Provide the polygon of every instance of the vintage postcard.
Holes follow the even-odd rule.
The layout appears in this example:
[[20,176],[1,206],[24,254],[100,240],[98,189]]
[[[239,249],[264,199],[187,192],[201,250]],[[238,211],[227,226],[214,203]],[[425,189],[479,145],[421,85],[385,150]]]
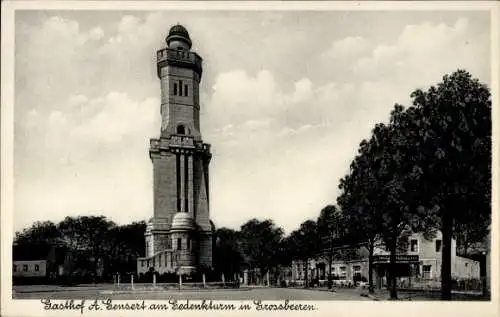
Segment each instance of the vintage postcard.
[[497,2],[110,2],[2,1],[1,316],[122,316],[180,314],[289,314],[416,316],[427,314],[498,316],[498,164],[499,6]]

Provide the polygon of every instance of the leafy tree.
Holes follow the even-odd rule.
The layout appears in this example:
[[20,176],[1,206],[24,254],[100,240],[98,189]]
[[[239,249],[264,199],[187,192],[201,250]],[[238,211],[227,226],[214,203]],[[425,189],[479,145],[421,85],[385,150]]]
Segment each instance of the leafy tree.
[[359,155],[351,165],[351,174],[348,175],[341,179],[339,187],[342,191],[337,200],[343,211],[348,234],[351,245],[355,245],[359,243],[366,245],[368,252],[368,272],[369,292],[373,293],[373,254],[376,243],[380,237],[378,228],[376,225],[376,219],[378,210],[375,204],[376,198],[374,191],[378,188],[373,185],[375,181],[373,172],[368,166],[364,166],[368,160],[361,154],[367,151],[368,143],[364,139],[360,146]]
[[[464,70],[459,70],[452,74],[444,76],[442,81],[436,86],[431,86],[427,91],[417,90],[412,93],[413,105],[421,112],[420,129],[420,142],[412,145],[419,147],[419,166],[422,170],[422,185],[419,194],[419,201],[430,210],[435,210],[443,236],[442,269],[442,300],[451,300],[451,243],[454,230],[458,230],[464,225],[468,226],[475,217],[488,225],[491,220],[491,102],[489,89]],[[484,226],[480,226],[476,232],[479,236],[488,234]]]
[[109,231],[116,226],[114,222],[108,220],[103,216],[82,216],[77,218],[67,217],[59,223],[58,228],[62,232],[64,241],[70,246],[71,250],[80,251],[85,251],[89,252],[93,266],[92,270],[97,276],[98,262],[99,258],[106,258],[109,254],[110,251],[105,242],[110,240]]
[[243,259],[241,253],[240,249],[239,232],[232,229],[224,228],[220,228],[216,230],[215,236],[214,265],[215,269],[229,277],[240,271],[240,266]]
[[19,245],[30,245],[36,247],[44,246],[59,242],[61,238],[61,234],[57,227],[53,222],[49,221],[43,222],[36,222],[29,228],[25,229],[21,232],[17,232],[15,237],[14,242]]
[[308,286],[309,261],[319,252],[318,247],[320,243],[320,238],[318,234],[318,228],[316,222],[312,220],[307,220],[300,225],[300,228],[292,232],[289,237],[289,247],[293,253],[293,257],[298,260],[304,261],[306,269],[305,278],[305,287],[309,287]]
[[36,222],[30,227],[25,229],[20,232],[16,232],[12,252],[13,250],[13,257],[19,260],[24,259],[41,258],[39,259],[47,258],[53,245],[59,244],[61,241],[61,234],[58,230],[56,224],[50,221],[46,221],[44,222]]
[[454,234],[453,234],[456,240],[457,250],[457,254],[464,256],[468,256],[476,251],[477,248],[482,249],[483,247],[485,236],[485,232],[489,231],[490,220],[488,216],[483,213],[478,213],[475,217],[471,217],[470,221],[464,222],[455,222]]
[[[374,165],[373,158],[375,154],[373,153],[381,140],[374,135],[370,141],[363,140],[360,144],[357,155],[350,166],[350,173],[340,180],[339,188],[342,192],[337,199],[338,204],[342,208],[349,238],[351,245],[359,243],[365,244],[368,250],[369,291],[373,293],[373,254],[376,242],[380,239],[380,231],[377,225],[379,214],[380,198],[378,192],[379,187],[375,171],[378,166]],[[379,130],[383,126],[378,126]]]
[[270,269],[276,266],[279,262],[279,246],[284,234],[282,229],[276,226],[272,220],[268,220],[260,221],[256,219],[252,219],[241,226],[240,234],[241,238],[241,249],[247,263],[251,269],[255,268],[259,268],[262,275],[266,274]]
[[144,236],[146,228],[146,223],[143,221],[125,225],[117,226],[112,226],[108,229],[107,238],[103,247],[108,251],[105,255],[111,272],[119,272],[124,273],[136,271],[136,261],[137,257],[145,256],[145,241]]
[[[332,265],[334,253],[334,247],[336,243],[339,239],[339,237],[344,226],[342,215],[338,209],[333,205],[328,205],[321,210],[320,215],[317,220],[317,228],[319,236],[321,240],[321,244],[322,249],[326,249],[328,257],[329,265],[329,280],[331,279],[332,271]],[[331,287],[331,284],[328,285]]]
[[389,124],[377,124],[373,130],[369,141],[362,140],[357,156],[351,165],[350,174],[341,180],[340,187],[343,191],[338,200],[339,205],[343,208],[351,232],[357,232],[358,238],[367,243],[369,254],[369,275],[370,289],[373,289],[372,264],[373,251],[376,241],[381,238],[390,251],[390,264],[389,268],[391,285],[391,298],[397,298],[396,285],[396,264],[395,260],[402,234],[412,229],[417,230],[423,230],[430,227],[423,224],[432,223],[423,209],[419,206],[414,198],[415,193],[418,189],[418,181],[422,171],[414,164],[418,154],[410,141],[417,137],[418,133],[414,119],[417,113],[414,108],[406,110],[401,106],[397,104],[392,112]]

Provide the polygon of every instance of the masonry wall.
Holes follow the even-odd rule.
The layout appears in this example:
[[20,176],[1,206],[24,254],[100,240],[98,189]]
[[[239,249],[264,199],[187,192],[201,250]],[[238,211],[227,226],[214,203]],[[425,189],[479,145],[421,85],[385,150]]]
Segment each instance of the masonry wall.
[[154,156],[153,159],[154,203],[154,217],[166,218],[165,221],[169,226],[172,218],[177,211],[177,193],[176,170],[176,155],[169,153],[167,153],[160,156]]
[[472,260],[464,257],[456,256],[455,262],[452,268],[452,274],[454,277],[465,278],[469,278],[480,279],[480,262]]
[[[161,69],[162,113],[162,132],[168,134],[175,134],[177,125],[182,124],[191,131],[189,134],[200,137],[199,118],[199,77],[194,71],[190,69],[171,66],[166,66]],[[174,96],[174,84],[178,83],[178,94]],[[188,95],[184,97],[185,84],[188,88]],[[182,95],[180,95],[180,89],[179,84],[182,80]]]
[[207,232],[211,231],[211,226],[209,216],[209,205],[207,189],[207,185],[208,179],[205,177],[208,173],[208,163],[204,162],[203,158],[199,156],[195,156],[194,161],[194,207],[196,215],[195,219],[197,224],[202,230]]
[[[30,261],[13,261],[13,265],[17,266],[15,272],[13,267],[12,277],[42,277],[46,276],[47,266],[47,260],[32,260]],[[38,272],[34,267],[38,265]],[[25,266],[27,270],[24,271]]]
[[[173,232],[171,234],[173,254],[174,254],[175,258],[174,262],[176,262],[178,266],[196,266],[196,259],[195,257],[196,253],[194,248],[195,244],[193,246],[193,239],[189,236],[187,232]],[[177,249],[177,240],[181,238],[181,250]],[[190,247],[188,250],[188,239],[190,239]]]
[[144,274],[149,271],[149,268],[154,266],[155,270],[160,274],[167,273],[174,273],[176,268],[175,262],[173,262],[174,258],[172,250],[166,250],[157,254],[153,257],[149,258],[139,258],[137,262],[137,270],[138,274]]

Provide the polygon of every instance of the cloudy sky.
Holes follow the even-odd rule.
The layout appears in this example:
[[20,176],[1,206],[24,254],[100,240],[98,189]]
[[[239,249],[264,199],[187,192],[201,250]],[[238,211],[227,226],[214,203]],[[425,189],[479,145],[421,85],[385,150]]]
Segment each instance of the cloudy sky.
[[148,156],[149,138],[158,136],[160,129],[160,88],[155,69],[155,51],[162,47],[170,25],[180,22],[188,28],[196,51],[204,58],[201,103],[201,119],[203,138],[212,145],[213,157],[211,165],[211,216],[217,226],[237,228],[250,217],[271,218],[288,232],[307,219],[316,218],[322,207],[336,200],[338,180],[345,175],[360,141],[368,136],[375,123],[386,121],[394,102],[408,104],[410,91],[437,83],[444,74],[463,67],[485,83],[490,84],[490,13],[461,11],[379,12],[205,11],[188,12],[176,11],[70,11],[17,11],[15,22],[14,228],[18,230],[38,220],[60,221],[67,215],[103,214],[120,224],[150,218],[152,214],[152,165]]

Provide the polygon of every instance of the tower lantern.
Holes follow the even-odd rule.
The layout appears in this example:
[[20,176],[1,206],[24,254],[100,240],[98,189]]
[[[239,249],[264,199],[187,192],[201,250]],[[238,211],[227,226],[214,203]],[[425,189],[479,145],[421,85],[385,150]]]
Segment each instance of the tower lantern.
[[167,37],[166,36],[166,41],[168,48],[172,49],[183,50],[187,51],[191,49],[192,43],[188,32],[184,26],[177,24],[171,28]]

